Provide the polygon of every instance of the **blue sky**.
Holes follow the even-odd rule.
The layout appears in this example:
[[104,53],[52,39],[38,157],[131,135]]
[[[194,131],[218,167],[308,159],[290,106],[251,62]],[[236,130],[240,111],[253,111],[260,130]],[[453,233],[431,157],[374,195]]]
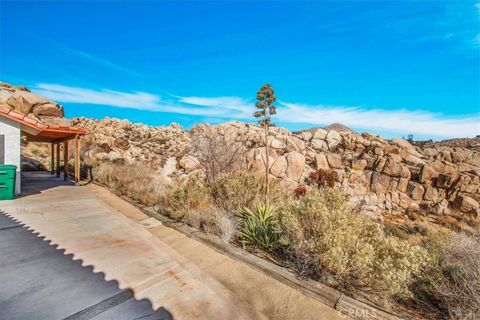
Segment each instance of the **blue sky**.
[[2,0],[0,4],[0,79],[13,84],[25,84],[34,91],[49,97],[64,105],[67,116],[116,117],[153,125],[162,125],[177,122],[188,128],[199,122],[215,123],[230,120],[255,121],[251,116],[256,90],[267,81],[276,89],[279,109],[277,124],[293,130],[341,122],[360,131],[369,131],[389,137],[412,134],[419,139],[480,135],[480,3],[473,1],[384,1],[222,2],[98,1],[18,2]]

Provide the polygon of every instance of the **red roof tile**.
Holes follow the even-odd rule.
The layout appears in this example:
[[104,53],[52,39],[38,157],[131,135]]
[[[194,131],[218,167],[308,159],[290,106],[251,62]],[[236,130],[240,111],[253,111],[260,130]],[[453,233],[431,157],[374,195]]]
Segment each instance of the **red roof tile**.
[[24,114],[4,107],[0,107],[0,115],[6,118],[31,128],[35,129],[39,131],[36,136],[40,136],[51,137],[53,133],[56,137],[60,138],[78,134],[82,135],[86,134],[86,130],[82,128],[70,126],[61,126],[53,124],[48,124],[32,118],[28,117]]

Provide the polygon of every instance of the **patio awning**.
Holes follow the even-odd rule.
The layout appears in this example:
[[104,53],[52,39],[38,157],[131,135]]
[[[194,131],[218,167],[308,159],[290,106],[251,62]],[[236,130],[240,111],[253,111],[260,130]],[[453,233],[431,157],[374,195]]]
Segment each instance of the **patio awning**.
[[35,119],[31,118],[24,114],[4,107],[0,107],[0,117],[6,118],[19,124],[21,129],[21,133],[26,136],[27,142],[44,142],[51,143],[51,172],[53,175],[55,170],[58,177],[60,176],[60,144],[63,143],[64,180],[68,180],[69,140],[74,139],[75,144],[74,148],[75,152],[74,161],[74,170],[75,182],[80,182],[80,137],[86,134],[86,129],[70,126],[63,126],[52,124],[48,124]]
[[79,135],[86,135],[86,129],[70,126],[63,126],[52,124],[48,124],[35,119],[31,118],[24,114],[4,107],[0,107],[0,116],[11,120],[20,124],[22,132],[26,137],[28,142],[60,142],[72,139]]

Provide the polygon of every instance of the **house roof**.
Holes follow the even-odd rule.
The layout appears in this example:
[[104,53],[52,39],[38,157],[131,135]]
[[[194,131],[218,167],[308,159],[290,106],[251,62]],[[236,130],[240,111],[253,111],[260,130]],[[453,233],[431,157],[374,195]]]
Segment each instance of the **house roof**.
[[86,135],[86,129],[72,126],[64,126],[52,124],[48,124],[36,119],[31,118],[24,114],[8,108],[0,107],[0,116],[11,120],[21,125],[21,128],[29,141],[42,142],[50,142],[58,140],[62,140],[71,138],[77,135]]

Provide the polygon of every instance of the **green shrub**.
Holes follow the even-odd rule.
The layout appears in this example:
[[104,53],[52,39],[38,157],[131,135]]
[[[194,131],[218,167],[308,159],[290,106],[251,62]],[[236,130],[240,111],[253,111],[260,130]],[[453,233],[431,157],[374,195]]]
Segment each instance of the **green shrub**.
[[419,274],[428,261],[428,255],[425,249],[393,236],[386,235],[381,225],[368,219],[351,210],[347,194],[335,189],[311,189],[305,196],[287,203],[279,213],[280,224],[286,241],[302,273],[315,278],[333,275],[338,285],[348,289],[353,287],[378,292],[386,292],[393,295],[408,295],[409,286]]
[[267,252],[271,252],[279,247],[280,234],[277,229],[277,222],[270,206],[266,205],[262,205],[258,204],[253,211],[245,207],[242,211],[242,219],[240,231],[240,240],[244,247],[249,246],[254,248],[258,248]]

